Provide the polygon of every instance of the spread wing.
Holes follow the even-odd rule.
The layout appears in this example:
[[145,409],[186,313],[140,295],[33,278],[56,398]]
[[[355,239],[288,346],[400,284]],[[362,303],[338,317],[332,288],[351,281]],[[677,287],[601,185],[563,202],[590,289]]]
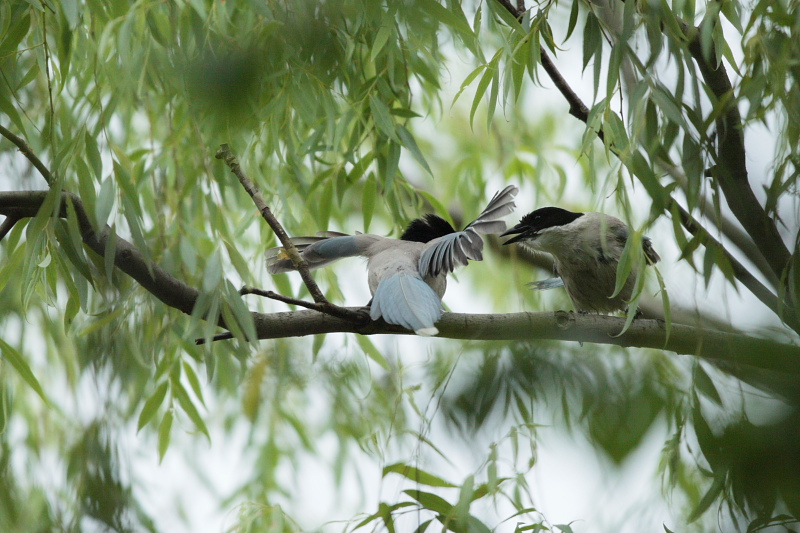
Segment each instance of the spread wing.
[[420,258],[419,265],[420,274],[424,277],[435,277],[442,273],[452,272],[457,266],[466,266],[469,260],[482,261],[482,252],[484,244],[481,235],[503,232],[506,228],[506,223],[498,219],[511,213],[515,209],[514,198],[518,192],[517,186],[510,185],[495,195],[478,218],[467,226],[464,230],[440,237],[428,243]]

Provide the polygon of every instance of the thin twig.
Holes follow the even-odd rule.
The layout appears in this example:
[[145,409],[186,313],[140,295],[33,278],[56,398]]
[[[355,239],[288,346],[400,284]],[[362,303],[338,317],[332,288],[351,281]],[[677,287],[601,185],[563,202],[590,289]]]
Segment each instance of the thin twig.
[[264,290],[252,287],[246,286],[239,291],[242,296],[252,294],[283,302],[290,305],[294,305],[317,311],[324,312],[324,308],[319,304],[284,296],[273,291]]
[[214,157],[224,161],[238,179],[244,188],[251,197],[261,214],[278,238],[297,271],[299,272],[304,283],[315,302],[319,306],[315,310],[358,323],[363,323],[364,316],[333,304],[326,299],[310,274],[308,266],[267,204],[257,187],[244,173],[235,155],[227,144],[222,144]]
[[39,172],[45,180],[48,185],[52,186],[54,180],[52,175],[48,169],[34,153],[28,144],[22,139],[1,125],[0,126],[0,135],[6,138],[18,147],[19,151],[28,159]]

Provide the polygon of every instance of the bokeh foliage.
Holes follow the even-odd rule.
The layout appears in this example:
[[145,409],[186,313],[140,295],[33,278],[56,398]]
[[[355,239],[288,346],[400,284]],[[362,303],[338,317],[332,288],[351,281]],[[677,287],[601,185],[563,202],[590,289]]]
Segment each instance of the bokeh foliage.
[[[528,2],[521,18],[507,1],[410,0],[180,1],[151,2],[7,0],[0,5],[0,124],[20,134],[54,175],[49,198],[36,217],[17,223],[0,248],[0,531],[161,530],[139,501],[147,490],[127,458],[130,431],[137,430],[136,446],[155,450],[153,462],[244,430],[252,467],[233,493],[220,496],[220,512],[239,504],[234,530],[298,530],[292,498],[300,489],[280,472],[320,453],[323,439],[335,438],[330,475],[340,487],[366,458],[382,466],[381,477],[406,479],[406,488],[353,518],[347,529],[447,528],[482,533],[513,517],[519,531],[570,530],[538,513],[526,476],[536,464],[537,425],[548,419],[567,434],[579,432],[616,465],[624,462],[652,430],[666,434],[660,471],[676,529],[715,527],[718,508],[724,525],[792,523],[799,514],[797,388],[787,377],[706,365],[660,353],[559,344],[478,346],[434,340],[427,355],[356,336],[194,346],[192,339],[214,332],[215,316],[242,318],[248,308],[280,309],[264,302],[243,301],[235,290],[242,284],[276,287],[284,295],[304,297],[306,290],[285,276],[267,279],[260,256],[276,242],[241,189],[213,154],[221,142],[232,146],[291,234],[312,234],[321,229],[393,233],[424,209],[461,220],[474,216],[500,181],[524,185],[519,209],[554,203],[571,209],[607,209],[628,218],[636,233],[670,217],[674,249],[706,285],[721,274],[727,294],[743,290],[727,255],[703,233],[691,234],[677,221],[676,201],[713,229],[729,217],[720,181],[719,118],[733,108],[741,110],[744,132],[766,125],[775,162],[750,178],[769,217],[781,222],[788,243],[797,234],[798,70],[798,6],[793,1]],[[192,318],[168,308],[81,244],[74,218],[53,218],[62,189],[79,195],[95,228],[107,225],[168,271],[203,292]],[[459,275],[472,295],[499,311],[567,303],[519,292],[532,267],[497,253]],[[437,425],[465,435],[497,434],[473,472],[452,480],[434,470],[447,455]],[[570,116],[567,104],[542,105],[542,94],[554,97],[541,62],[552,55],[556,67],[589,81],[574,88],[587,103],[586,125]],[[44,189],[48,186],[9,142],[1,140],[2,190]],[[786,295],[789,314],[799,288],[794,260],[778,273],[766,271],[744,247],[739,251],[775,294]],[[705,81],[692,42],[709,65],[725,65],[735,84],[721,97]],[[348,282],[327,271],[316,275],[331,300],[343,302]],[[777,397],[757,424],[747,403],[760,394]]]

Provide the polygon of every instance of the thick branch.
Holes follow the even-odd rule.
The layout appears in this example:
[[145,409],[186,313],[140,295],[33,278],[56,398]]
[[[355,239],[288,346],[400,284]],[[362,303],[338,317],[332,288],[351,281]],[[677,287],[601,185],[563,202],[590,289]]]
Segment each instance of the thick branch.
[[[783,318],[787,325],[796,331],[800,332],[800,325],[791,306],[786,309],[775,295],[754,276],[714,238],[694,220],[692,216],[681,206],[676,202],[672,202],[678,212],[683,226],[693,235],[701,235],[706,243],[711,243],[721,251],[731,266],[735,277],[744,285],[763,303],[778,316]],[[785,310],[790,312],[781,312]]]
[[[626,321],[622,318],[597,315],[580,315],[558,311],[553,312],[494,315],[474,315],[445,313],[437,325],[440,337],[470,340],[525,340],[548,339],[661,349],[770,370],[800,374],[800,348],[768,340],[742,335],[673,324],[668,339],[663,321],[636,319],[625,334],[615,337]],[[271,314],[253,313],[258,339],[284,338],[338,332],[349,332],[363,334],[410,334],[406,330],[380,322],[371,322],[364,327],[351,321],[312,311],[295,311]],[[190,315],[200,292],[177,279],[156,264],[147,261],[133,245],[117,236],[114,264],[168,306]],[[0,192],[0,216],[13,212],[23,217],[34,216],[47,195],[47,191],[19,192]],[[62,193],[64,202],[73,201],[84,243],[96,253],[103,257],[109,238],[108,230],[98,236],[91,227],[80,199],[69,193]],[[361,316],[358,308],[346,310]],[[66,216],[66,208],[62,208],[60,216]]]
[[[199,295],[198,290],[173,277],[157,264],[147,261],[133,244],[116,236],[114,264],[157,298],[167,305],[190,315]],[[89,248],[103,258],[110,235],[109,227],[105,228],[100,234],[96,233],[90,222],[80,199],[72,193],[62,192],[60,217],[67,217],[66,201],[71,201],[74,206],[82,239]],[[11,192],[0,192],[0,216],[13,214],[19,217],[34,217],[47,196],[48,191],[15,191]]]
[[[615,336],[624,328],[625,318],[600,315],[583,315],[562,311],[550,312],[501,314],[473,314],[445,313],[436,325],[439,330],[439,337],[467,340],[554,340],[618,345],[624,347],[639,347],[669,350],[679,354],[696,355],[705,358],[782,372],[800,373],[800,347],[744,335],[697,328],[690,326],[673,324],[668,339],[664,321],[637,319],[622,336]],[[343,320],[309,311],[292,311],[258,316],[256,327],[259,338],[293,337],[338,332],[357,332],[364,335],[411,333],[398,327],[375,321],[362,329]]]

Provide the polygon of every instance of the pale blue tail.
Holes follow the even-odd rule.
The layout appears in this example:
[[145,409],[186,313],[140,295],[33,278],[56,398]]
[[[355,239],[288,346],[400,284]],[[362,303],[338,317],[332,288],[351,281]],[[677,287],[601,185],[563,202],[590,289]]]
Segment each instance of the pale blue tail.
[[417,335],[432,336],[438,334],[438,329],[433,325],[442,317],[443,309],[440,299],[430,286],[417,275],[408,273],[399,273],[380,282],[373,297],[370,309],[370,315],[373,320],[383,318],[385,322],[401,326],[414,331]]

